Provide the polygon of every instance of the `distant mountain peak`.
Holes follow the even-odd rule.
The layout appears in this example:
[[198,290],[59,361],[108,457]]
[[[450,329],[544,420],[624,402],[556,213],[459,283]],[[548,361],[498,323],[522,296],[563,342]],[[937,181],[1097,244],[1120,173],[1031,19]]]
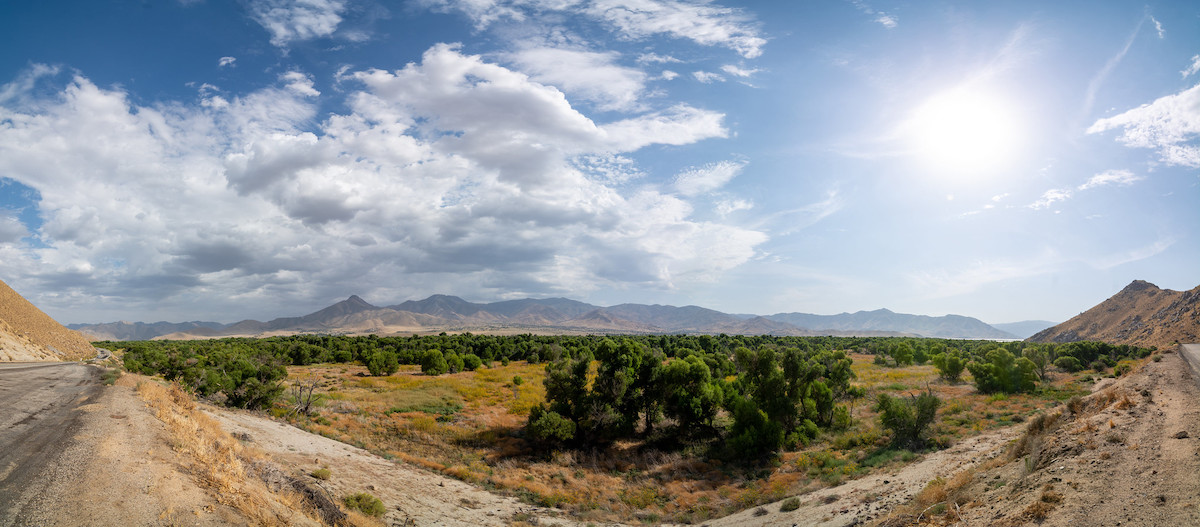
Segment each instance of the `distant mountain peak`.
[[1122,290],[1122,292],[1131,292],[1129,293],[1151,290],[1161,290],[1154,284],[1140,279],[1133,281]]

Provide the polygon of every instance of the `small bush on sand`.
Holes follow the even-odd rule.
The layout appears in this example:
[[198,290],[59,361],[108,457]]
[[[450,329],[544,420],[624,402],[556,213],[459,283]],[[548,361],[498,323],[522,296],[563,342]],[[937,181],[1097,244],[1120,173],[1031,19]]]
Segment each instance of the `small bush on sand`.
[[796,510],[800,507],[800,500],[796,497],[792,497],[782,502],[780,509],[781,512],[788,512]]
[[313,471],[310,475],[315,478],[324,481],[330,479],[332,474],[330,469],[326,468],[322,468]]
[[381,500],[371,494],[364,492],[360,492],[344,498],[343,503],[350,509],[358,511],[369,516],[380,517],[385,514],[386,509]]

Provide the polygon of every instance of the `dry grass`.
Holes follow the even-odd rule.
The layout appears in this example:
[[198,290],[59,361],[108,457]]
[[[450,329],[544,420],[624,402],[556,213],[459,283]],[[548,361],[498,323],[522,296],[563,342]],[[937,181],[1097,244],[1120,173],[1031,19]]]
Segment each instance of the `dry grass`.
[[[154,409],[156,417],[166,424],[172,448],[191,461],[191,470],[201,485],[208,488],[220,503],[231,506],[243,513],[252,524],[260,526],[291,525],[299,523],[320,524],[315,513],[296,492],[289,490],[272,491],[255,477],[255,467],[268,462],[261,452],[245,446],[222,429],[216,421],[199,410],[191,396],[174,384],[165,386],[156,382],[144,381],[137,384],[137,394]],[[376,526],[379,522],[369,521],[349,525]]]
[[[314,416],[288,416],[296,426],[423,468],[506,492],[540,505],[559,507],[579,520],[598,523],[656,517],[669,522],[696,523],[840,483],[879,470],[892,470],[916,457],[910,452],[887,449],[888,436],[876,426],[877,416],[870,403],[881,390],[896,396],[930,389],[947,403],[933,429],[935,445],[945,446],[980,433],[1019,422],[1052,403],[1050,396],[1026,394],[997,397],[978,394],[969,382],[950,385],[940,380],[933,366],[881,367],[871,363],[873,356],[852,354],[855,385],[867,390],[867,397],[848,403],[856,424],[846,431],[826,434],[802,451],[781,453],[775,466],[746,467],[703,457],[705,444],[681,451],[659,451],[637,441],[621,441],[604,450],[540,452],[519,434],[531,407],[544,400],[545,365],[520,362],[435,377],[421,375],[416,367],[404,366],[393,376],[370,377],[360,365],[319,365],[289,368],[292,380],[317,381],[317,392],[325,397]],[[968,502],[971,473],[946,481],[950,516],[955,506]],[[1068,374],[1053,381],[1058,399],[1085,390]]]

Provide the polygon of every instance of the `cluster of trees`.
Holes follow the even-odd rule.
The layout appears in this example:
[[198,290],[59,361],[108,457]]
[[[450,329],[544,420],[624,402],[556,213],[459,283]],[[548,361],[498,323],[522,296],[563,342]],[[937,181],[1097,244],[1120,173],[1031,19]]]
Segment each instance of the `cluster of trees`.
[[283,382],[287,376],[286,368],[280,358],[241,342],[227,341],[204,347],[203,351],[194,347],[168,344],[148,345],[141,343],[131,343],[125,348],[124,365],[128,371],[150,375],[158,374],[171,381],[177,381],[201,396],[220,400],[229,406],[253,409],[268,406],[284,392]]
[[[851,393],[851,361],[843,351],[769,345],[736,348],[732,354],[675,348],[672,357],[633,338],[603,339],[594,351],[557,359],[546,366],[546,403],[532,410],[526,429],[534,439],[578,446],[595,446],[630,437],[652,437],[658,440],[702,440],[719,436],[727,438],[727,444],[732,450],[749,455],[763,454],[787,445],[806,444],[823,429],[835,425],[835,415],[842,415],[841,423],[848,424],[849,413],[834,404]],[[733,417],[727,429],[718,428],[714,420],[722,408]]]

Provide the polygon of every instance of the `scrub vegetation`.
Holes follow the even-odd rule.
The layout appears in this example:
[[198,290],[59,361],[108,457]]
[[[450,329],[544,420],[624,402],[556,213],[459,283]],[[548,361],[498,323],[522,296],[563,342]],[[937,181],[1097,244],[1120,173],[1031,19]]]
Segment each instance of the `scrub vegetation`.
[[1097,373],[1056,367],[1066,357],[1118,374],[1120,361],[1146,356],[1150,350],[1094,343],[1056,345],[897,338],[718,336],[557,337],[524,335],[505,337],[464,334],[423,337],[306,336],[202,341],[104,343],[109,348],[122,348],[127,369],[161,375],[221,405],[259,407],[310,431],[541,505],[559,507],[583,521],[698,522],[796,495],[908,461],[983,431],[1025,421],[1043,408],[1085,393]]

